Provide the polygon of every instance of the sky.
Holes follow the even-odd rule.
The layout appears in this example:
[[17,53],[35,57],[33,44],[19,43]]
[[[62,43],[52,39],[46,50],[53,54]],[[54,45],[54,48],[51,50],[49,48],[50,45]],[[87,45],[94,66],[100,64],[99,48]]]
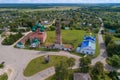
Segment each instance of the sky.
[[120,3],[120,0],[0,0],[0,3]]

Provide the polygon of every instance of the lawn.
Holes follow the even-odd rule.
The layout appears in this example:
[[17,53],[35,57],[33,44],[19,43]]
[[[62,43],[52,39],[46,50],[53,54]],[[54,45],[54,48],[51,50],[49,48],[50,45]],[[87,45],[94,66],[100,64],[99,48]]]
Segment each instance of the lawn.
[[[115,41],[120,41],[120,38],[118,38],[114,36],[112,36],[112,40]],[[103,39],[105,42],[105,35],[103,35]]]
[[[87,31],[79,30],[62,30],[62,40],[63,44],[71,44],[72,45],[74,49],[80,44],[80,41],[81,43],[85,34],[89,34],[85,32]],[[55,31],[47,31],[47,38],[46,43],[54,43],[55,41]]]
[[113,36],[113,40],[118,41],[120,41],[120,38],[114,37]]
[[29,12],[42,11],[57,11],[55,10],[60,11],[64,11],[65,10],[76,9],[80,7],[69,7],[65,6],[63,7],[52,7],[46,8],[34,9],[22,9],[21,12]]
[[7,74],[2,74],[4,75],[0,75],[0,80],[7,80],[8,78]]
[[[90,34],[83,30],[62,30],[62,42],[63,42],[63,44],[71,44],[73,46],[73,50],[75,50],[78,46],[83,41],[84,35],[86,34],[86,35],[89,35]],[[46,44],[53,43],[55,42],[55,31],[47,31],[47,40],[46,40]],[[97,57],[99,54],[100,50],[99,50],[98,38],[96,42],[96,53],[95,54],[94,57]],[[73,54],[78,55],[78,56],[84,56],[80,54],[80,53],[78,54],[78,53],[73,52]],[[79,54],[80,54],[80,55]]]
[[45,63],[44,58],[44,56],[39,57],[32,60],[27,66],[24,71],[24,75],[27,76],[31,76],[41,71],[50,67],[55,66],[55,65],[60,63],[60,61],[62,61],[67,62],[65,61],[69,59],[68,58],[63,56],[52,56],[54,55],[50,56],[50,62],[49,63]]
[[100,52],[99,44],[98,41],[98,37],[96,40],[96,49],[94,57],[93,55],[94,58],[98,56]]

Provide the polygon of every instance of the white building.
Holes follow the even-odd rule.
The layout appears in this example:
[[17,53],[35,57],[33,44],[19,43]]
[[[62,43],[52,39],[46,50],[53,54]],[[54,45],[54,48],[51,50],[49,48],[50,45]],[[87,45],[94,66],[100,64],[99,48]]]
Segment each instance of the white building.
[[91,36],[85,36],[83,41],[80,46],[77,47],[76,51],[77,53],[88,54],[93,55],[95,53],[96,45],[96,38]]

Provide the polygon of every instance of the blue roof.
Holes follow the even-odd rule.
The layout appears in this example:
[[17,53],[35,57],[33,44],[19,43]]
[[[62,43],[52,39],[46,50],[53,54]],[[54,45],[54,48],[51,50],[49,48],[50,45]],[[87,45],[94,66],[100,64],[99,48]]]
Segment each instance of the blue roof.
[[84,36],[84,40],[88,40],[89,42],[89,40],[94,41],[96,41],[96,38],[91,36]]
[[81,47],[82,48],[87,47],[89,45],[89,41],[83,41]]
[[90,48],[95,49],[95,46],[96,38],[95,38],[91,36],[85,36],[83,41],[81,45],[81,49],[87,47],[92,47]]

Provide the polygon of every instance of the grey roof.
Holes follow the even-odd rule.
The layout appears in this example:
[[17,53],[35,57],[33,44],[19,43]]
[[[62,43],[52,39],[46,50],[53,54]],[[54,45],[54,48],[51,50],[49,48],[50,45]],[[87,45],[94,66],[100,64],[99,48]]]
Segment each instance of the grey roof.
[[91,78],[89,74],[87,73],[74,73],[74,80],[91,80]]

